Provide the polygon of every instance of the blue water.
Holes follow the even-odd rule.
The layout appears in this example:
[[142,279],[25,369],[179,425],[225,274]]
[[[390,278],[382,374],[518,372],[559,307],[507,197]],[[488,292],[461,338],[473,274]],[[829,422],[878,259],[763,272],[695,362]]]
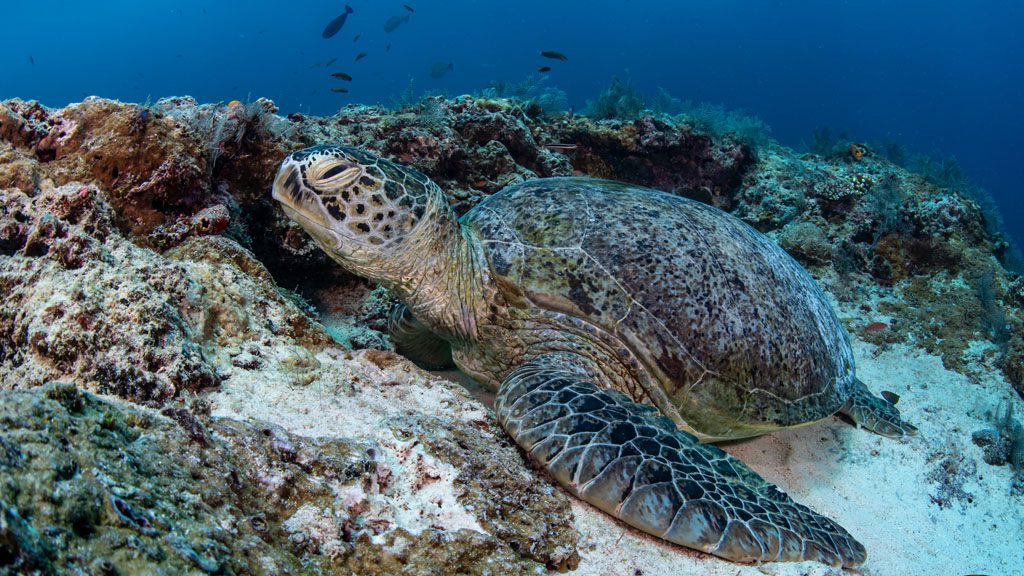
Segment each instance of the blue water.
[[[818,125],[865,142],[887,137],[915,152],[956,157],[970,178],[995,197],[1011,234],[1024,245],[1024,201],[1019,197],[1024,176],[1024,113],[1024,3],[1011,0],[822,2],[816,1],[540,1],[409,0],[415,10],[407,23],[388,35],[382,28],[388,17],[408,14],[401,2],[352,0],[353,13],[335,38],[321,39],[322,28],[343,10],[344,2],[321,0],[283,2],[194,0],[132,2],[56,0],[46,3],[6,2],[0,22],[0,98],[21,97],[57,107],[93,94],[131,102],[189,93],[201,102],[269,96],[285,112],[331,114],[344,103],[389,103],[412,83],[418,95],[426,91],[453,95],[478,91],[491,80],[520,81],[545,63],[554,66],[546,82],[563,90],[578,111],[618,74],[649,95],[661,86],[682,100],[706,101],[744,109],[766,121],[780,142],[798,148]],[[328,71],[344,71],[355,77],[350,94],[331,93],[334,82],[323,65],[331,56],[339,59]],[[436,80],[429,76],[432,65],[453,62],[454,71]],[[569,56],[565,63],[541,59],[539,50],[560,50]],[[363,50],[369,55],[357,63],[352,58]]]

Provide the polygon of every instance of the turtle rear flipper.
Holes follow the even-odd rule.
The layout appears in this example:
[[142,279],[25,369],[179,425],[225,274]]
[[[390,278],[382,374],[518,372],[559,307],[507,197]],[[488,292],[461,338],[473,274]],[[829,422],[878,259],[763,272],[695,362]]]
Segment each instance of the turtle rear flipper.
[[890,392],[883,392],[881,397],[875,396],[860,379],[854,379],[854,387],[851,396],[839,412],[848,416],[859,426],[886,437],[897,438],[906,435],[916,435],[918,431],[915,427],[903,420],[895,404],[900,397]]
[[575,495],[635,527],[666,540],[735,561],[747,562],[816,560],[834,566],[852,567],[864,563],[867,550],[838,524],[797,503],[739,461],[713,445],[700,444],[695,437],[677,429],[619,394],[612,394],[589,381],[584,367],[557,356],[545,356],[513,371],[500,386],[495,404],[499,422],[524,450]]

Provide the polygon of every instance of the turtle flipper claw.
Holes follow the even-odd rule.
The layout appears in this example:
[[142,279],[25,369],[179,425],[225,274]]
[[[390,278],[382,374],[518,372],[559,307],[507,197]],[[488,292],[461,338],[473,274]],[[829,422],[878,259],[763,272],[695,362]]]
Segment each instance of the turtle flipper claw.
[[574,494],[628,524],[666,540],[740,562],[816,560],[834,566],[856,567],[866,561],[866,549],[839,525],[791,499],[739,461],[715,446],[700,443],[694,436],[665,426],[657,416],[638,409],[627,397],[597,387],[578,371],[567,369],[562,362],[545,362],[542,357],[512,372],[499,389],[495,407],[499,421],[517,443]]
[[859,426],[886,437],[897,438],[918,433],[918,429],[904,420],[895,405],[899,400],[899,396],[891,392],[882,392],[881,396],[875,396],[860,379],[855,379],[853,393],[840,412],[847,415]]

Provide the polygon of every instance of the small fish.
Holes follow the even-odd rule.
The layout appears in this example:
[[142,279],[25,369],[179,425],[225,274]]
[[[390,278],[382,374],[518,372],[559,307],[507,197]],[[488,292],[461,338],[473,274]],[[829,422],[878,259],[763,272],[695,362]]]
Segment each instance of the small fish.
[[406,4],[403,4],[403,6],[408,12],[413,13],[414,11],[414,9],[410,6]]
[[238,100],[231,100],[227,105],[227,107],[233,107],[238,105],[242,103]]
[[350,89],[343,87],[334,87],[330,89],[332,90],[330,91],[337,93],[348,93]]
[[391,48],[391,43],[388,43],[385,49],[386,52],[389,52]]
[[333,37],[344,25],[349,14],[353,13],[353,9],[347,3],[345,6],[345,11],[340,15],[327,24],[322,33],[322,38],[327,39]]
[[337,61],[338,59],[337,57],[333,57],[327,61],[324,65],[326,67],[330,66],[331,65]]
[[384,31],[389,34],[402,25],[408,22],[410,18],[409,13],[404,16],[394,16],[390,18],[385,22],[384,27]]
[[439,79],[446,75],[454,70],[453,63],[451,62],[447,63],[439,62],[434,64],[431,68],[430,73],[430,77],[434,79]]
[[30,63],[30,64],[34,66],[35,65],[35,61],[33,56],[29,54],[28,59]]
[[890,326],[883,322],[873,322],[865,326],[865,331],[870,332],[878,332],[886,329]]
[[358,42],[361,37],[361,34],[358,33],[354,36],[353,41],[354,43]]
[[368,55],[366,52],[360,52],[355,56],[354,61],[358,61],[364,58]]
[[560,52],[556,51],[546,50],[548,51],[542,51],[540,54],[542,57],[564,61],[568,59],[566,55]]
[[554,152],[568,152],[575,151],[579,147],[575,144],[563,143],[551,143],[543,145],[545,148]]
[[551,71],[553,69],[549,66],[542,66],[538,68],[537,67],[537,72],[540,73],[546,73]]
[[348,74],[343,72],[336,72],[331,74],[332,77],[347,81],[351,81],[352,77]]

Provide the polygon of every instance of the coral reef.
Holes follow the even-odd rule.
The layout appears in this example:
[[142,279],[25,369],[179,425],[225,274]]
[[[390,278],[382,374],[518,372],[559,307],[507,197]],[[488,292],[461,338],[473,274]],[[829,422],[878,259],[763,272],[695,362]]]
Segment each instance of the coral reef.
[[[189,97],[167,98],[147,107],[94,98],[58,110],[19,100],[0,102],[0,417],[0,569],[125,574],[143,565],[167,572],[430,574],[447,562],[453,573],[511,573],[574,568],[582,555],[567,497],[529,469],[479,401],[453,382],[422,372],[393,352],[385,330],[391,295],[338,269],[271,201],[268,190],[281,158],[294,149],[320,142],[345,142],[415,166],[442,186],[460,214],[505,186],[535,177],[577,174],[628,181],[707,202],[731,212],[775,239],[834,295],[849,331],[881,352],[907,346],[922,348],[977,382],[996,369],[1024,393],[1024,280],[1002,267],[999,243],[976,199],[941,187],[942,167],[929,177],[910,174],[870,146],[820,135],[813,154],[800,155],[763,139],[763,127],[716,109],[688,109],[664,94],[657,105],[680,116],[641,112],[608,120],[544,112],[537,87],[526,87],[527,101],[514,100],[519,87],[495,87],[480,97],[428,98],[396,110],[350,104],[331,117],[279,116],[272,101],[200,105]],[[973,460],[936,450],[932,463],[936,504],[966,503],[970,489],[960,484]],[[998,427],[977,437],[993,455],[1006,444]]]
[[[778,151],[762,155],[754,168],[746,172],[737,195],[735,214],[777,239],[783,247],[814,272],[820,282],[844,304],[860,309],[860,320],[847,327],[869,342],[886,345],[904,341],[941,356],[947,367],[966,371],[1000,368],[1020,392],[1024,390],[1021,349],[1024,342],[1020,312],[1005,296],[1013,277],[998,260],[999,239],[986,229],[984,214],[973,198],[940,188],[926,178],[908,172],[880,157],[867,145],[857,145],[860,160],[850,153],[848,144],[830,156],[783,154]],[[974,342],[987,342],[983,361],[977,362]],[[884,330],[865,330],[879,319],[888,325]]]
[[[525,573],[542,563],[572,562],[570,538],[545,535],[533,521],[540,506],[554,504],[545,514],[570,516],[564,497],[550,488],[548,497],[524,483],[533,477],[520,468],[518,486],[505,486],[511,475],[504,467],[474,477],[481,486],[465,487],[465,501],[495,515],[485,526],[494,530],[495,537],[463,527],[446,528],[438,523],[415,533],[405,527],[391,528],[404,519],[381,516],[379,498],[414,499],[390,484],[402,481],[376,447],[358,440],[297,437],[271,424],[216,418],[184,408],[166,408],[158,413],[99,399],[65,382],[51,382],[34,390],[0,395],[0,421],[5,427],[0,439],[0,500],[5,521],[0,523],[0,567],[24,572],[130,574],[154,573],[321,574],[348,572],[363,574],[434,574],[440,560],[448,573]],[[430,427],[431,449],[451,459],[479,460],[477,443],[494,438],[455,432],[450,439]],[[422,483],[440,482],[443,464],[413,453]],[[495,500],[493,491],[514,488],[516,500]],[[467,468],[476,472],[477,461]]]
[[300,548],[271,544],[277,542],[289,543],[283,520],[304,506],[323,507],[334,503],[331,484],[356,484],[374,474],[373,462],[362,446],[338,440],[312,442],[269,427],[224,420],[210,420],[183,409],[163,411],[167,416],[98,399],[67,383],[53,382],[30,391],[4,394],[0,399],[0,417],[4,425],[3,445],[10,447],[0,471],[0,496],[6,517],[20,519],[15,530],[0,527],[0,548],[8,568],[45,573],[88,573],[121,574],[202,572],[262,574],[299,571],[307,561],[314,569],[324,561],[319,556],[307,558]]
[[215,386],[223,376],[221,366],[230,364],[226,359],[243,346],[256,349],[270,339],[316,350],[332,341],[322,328],[280,294],[267,270],[246,250],[223,236],[196,236],[161,255],[124,238],[113,224],[118,212],[105,201],[106,195],[90,185],[69,184],[56,188],[43,188],[34,197],[16,189],[0,190],[0,228],[5,236],[0,282],[5,299],[0,309],[0,343],[3,350],[0,374],[4,388],[35,386],[54,378],[70,378],[90,390],[113,394],[139,402],[159,404],[185,390],[197,391]]

